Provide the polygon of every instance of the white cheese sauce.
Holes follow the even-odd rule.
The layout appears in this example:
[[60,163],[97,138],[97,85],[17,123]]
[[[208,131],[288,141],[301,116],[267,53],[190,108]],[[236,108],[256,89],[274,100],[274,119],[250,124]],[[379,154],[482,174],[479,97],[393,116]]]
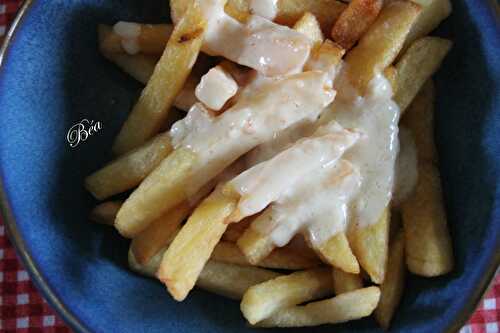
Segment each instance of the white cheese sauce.
[[250,67],[267,76],[273,76],[300,72],[309,56],[312,46],[312,41],[304,35],[285,26],[279,25],[261,16],[251,15],[244,25],[224,12],[224,0],[207,0],[201,2],[202,10],[206,15],[207,25],[203,47],[203,51],[210,55],[222,56],[239,64]]
[[349,202],[359,189],[361,181],[361,177],[356,167],[344,159],[323,168],[314,170],[308,174],[295,186],[291,188],[267,209],[251,226],[260,233],[269,235],[275,245],[280,247],[285,245],[298,233],[304,234],[313,245],[320,245],[327,241],[330,237],[346,229],[349,217]]
[[392,91],[389,81],[379,73],[370,83],[367,92],[363,97],[357,95],[355,91],[347,82],[346,76],[341,73],[336,81],[335,86],[338,90],[338,95],[328,112],[324,113],[320,123],[335,118],[343,127],[355,128],[365,134],[350,151],[343,157],[354,165],[358,167],[363,181],[359,193],[352,201],[353,219],[353,227],[363,227],[376,223],[391,200],[394,181],[395,162],[399,151],[398,126],[400,111],[398,106],[392,99]]
[[360,137],[360,133],[344,129],[334,121],[319,128],[312,136],[301,139],[287,149],[268,160],[250,168],[232,180],[228,184],[234,190],[241,195],[238,205],[238,209],[241,217],[251,216],[261,211],[271,203],[278,200],[296,186],[304,181],[304,177],[310,175],[313,171],[321,173],[323,169],[335,164],[345,151],[351,147]]
[[121,37],[121,45],[125,52],[131,55],[138,54],[141,50],[138,39],[141,33],[141,28],[140,24],[129,22],[120,21],[113,26],[113,30],[117,35]]
[[214,177],[235,160],[239,157],[258,145],[271,139],[278,133],[300,122],[307,121],[311,122],[315,121],[323,109],[333,101],[335,93],[326,83],[328,79],[325,73],[312,71],[292,75],[268,82],[262,85],[251,94],[243,94],[233,106],[218,116],[214,117],[200,103],[193,106],[185,118],[174,124],[170,132],[173,146],[177,149],[181,147],[192,150],[198,158],[197,167],[201,170],[192,170],[195,176],[192,180],[193,184],[187,191],[194,194],[200,187]]
[[249,0],[249,6],[251,13],[265,18],[272,21],[277,16],[278,10],[278,0]]
[[400,150],[397,158],[395,172],[395,181],[392,205],[397,207],[406,200],[413,192],[418,180],[418,169],[417,150],[415,142],[411,132],[406,128],[400,126],[399,136],[400,146]]

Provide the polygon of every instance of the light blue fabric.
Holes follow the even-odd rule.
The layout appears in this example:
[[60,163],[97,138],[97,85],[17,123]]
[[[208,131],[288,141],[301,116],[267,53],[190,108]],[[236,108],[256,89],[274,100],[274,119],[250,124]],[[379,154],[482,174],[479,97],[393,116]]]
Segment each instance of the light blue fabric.
[[[18,228],[46,282],[84,326],[94,332],[251,332],[240,315],[238,303],[200,291],[193,291],[183,304],[173,301],[160,284],[133,274],[126,267],[127,241],[122,240],[112,230],[89,223],[86,217],[94,201],[82,188],[83,178],[110,158],[110,145],[140,91],[140,86],[98,55],[95,25],[102,22],[114,22],[119,19],[158,22],[169,13],[165,1],[72,0],[46,1],[38,0],[30,9],[13,41],[0,76],[0,172]],[[444,278],[428,279],[411,276],[407,283],[403,302],[395,317],[392,331],[421,332],[440,332],[455,322],[459,311],[465,307],[492,259],[494,252],[499,250],[500,185],[500,45],[499,20],[487,2],[468,0],[453,1],[454,13],[438,33],[455,41],[453,49],[436,78],[438,92],[436,137],[439,150],[445,199],[456,256],[456,269]],[[103,130],[75,149],[70,148],[65,138],[67,130],[83,117],[103,122]],[[292,332],[348,332],[371,332],[379,329],[371,318],[354,323],[301,330],[288,330]]]

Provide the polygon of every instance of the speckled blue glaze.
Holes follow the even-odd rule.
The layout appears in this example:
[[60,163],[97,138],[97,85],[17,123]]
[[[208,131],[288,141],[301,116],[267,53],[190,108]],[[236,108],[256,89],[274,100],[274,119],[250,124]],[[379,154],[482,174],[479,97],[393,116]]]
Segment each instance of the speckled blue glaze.
[[[0,74],[0,169],[6,200],[3,207],[11,233],[19,237],[16,244],[25,260],[39,285],[60,310],[66,308],[65,318],[76,330],[100,332],[251,332],[240,315],[238,303],[200,291],[194,291],[183,304],[173,301],[160,284],[129,272],[126,266],[127,243],[107,228],[88,223],[86,216],[94,201],[82,188],[83,177],[109,160],[111,143],[138,95],[140,86],[100,57],[97,51],[96,24],[120,19],[159,23],[167,14],[166,1],[134,1],[102,0],[40,1],[31,6],[11,43]],[[454,14],[439,31],[439,35],[454,39],[455,45],[436,78],[438,93],[436,138],[440,154],[445,199],[456,256],[456,268],[451,274],[437,279],[409,278],[402,305],[395,317],[392,330],[410,332],[438,332],[451,329],[463,321],[475,302],[484,276],[498,260],[500,220],[500,35],[499,20],[489,3],[471,0],[458,0],[454,2]],[[84,117],[103,122],[103,130],[75,149],[71,149],[64,138],[69,127]],[[372,318],[334,327],[337,332],[371,332],[379,330]],[[290,332],[328,332],[331,326]]]

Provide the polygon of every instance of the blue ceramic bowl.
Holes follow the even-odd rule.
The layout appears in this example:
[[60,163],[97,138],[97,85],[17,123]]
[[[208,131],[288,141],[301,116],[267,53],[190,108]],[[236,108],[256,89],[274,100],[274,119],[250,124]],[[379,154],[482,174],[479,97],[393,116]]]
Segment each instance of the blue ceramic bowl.
[[[111,23],[120,19],[158,23],[168,16],[167,1],[109,0],[39,1],[27,1],[0,58],[0,140],[1,200],[7,230],[34,280],[51,304],[77,332],[250,332],[240,314],[238,303],[198,290],[193,291],[184,303],[175,303],[160,284],[131,273],[127,268],[127,243],[111,230],[87,222],[87,214],[94,201],[82,186],[84,177],[110,159],[110,145],[140,91],[140,86],[102,58],[97,52],[96,25],[101,22]],[[454,13],[438,33],[455,41],[454,47],[436,78],[438,93],[436,138],[439,150],[445,199],[456,256],[456,267],[452,273],[441,278],[429,279],[409,276],[403,302],[395,315],[393,331],[428,332],[455,331],[468,319],[499,263],[500,178],[500,38],[499,17],[492,3],[470,0],[456,0],[454,4]],[[66,141],[67,130],[83,117],[103,122],[103,130],[76,148],[71,149]],[[334,327],[337,332],[371,332],[379,330],[371,318]],[[326,332],[333,328],[326,326],[296,332]]]

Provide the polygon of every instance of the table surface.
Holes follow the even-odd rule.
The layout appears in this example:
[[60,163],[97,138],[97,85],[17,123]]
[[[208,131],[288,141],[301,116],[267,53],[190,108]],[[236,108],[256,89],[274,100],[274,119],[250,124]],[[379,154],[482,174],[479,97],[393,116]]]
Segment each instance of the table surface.
[[[64,333],[71,331],[46,302],[32,283],[28,274],[17,257],[15,251],[5,233],[5,228],[0,218],[0,332],[40,332],[47,333],[51,332]],[[460,333],[500,333],[500,274],[497,274],[489,290],[468,322],[460,331]],[[14,18],[22,0],[0,0],[0,43],[10,23]]]

